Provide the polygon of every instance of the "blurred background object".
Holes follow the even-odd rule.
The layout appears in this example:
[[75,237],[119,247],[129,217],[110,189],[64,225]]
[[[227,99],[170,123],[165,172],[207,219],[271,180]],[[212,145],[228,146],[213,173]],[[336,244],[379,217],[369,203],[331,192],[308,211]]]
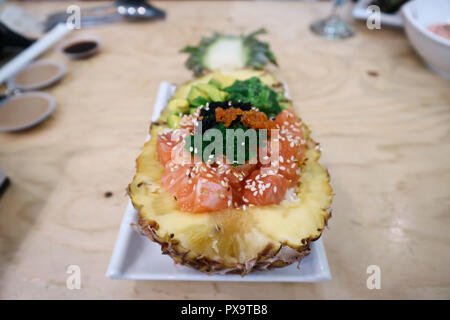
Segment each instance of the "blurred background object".
[[20,34],[27,38],[36,39],[42,34],[42,30],[41,23],[37,17],[32,14],[16,4],[21,2],[5,2],[0,11],[0,21],[9,28],[16,33]]
[[0,198],[5,191],[9,185],[10,182],[8,177],[3,173],[1,169],[0,170]]
[[332,40],[337,39],[343,39],[351,37],[354,35],[354,32],[350,25],[340,18],[337,12],[338,8],[347,0],[334,0],[331,12],[329,16],[324,19],[319,20],[313,23],[310,28],[314,33],[318,35]]
[[[378,0],[358,0],[357,4],[354,6],[353,13],[354,18],[366,21],[370,16],[371,18],[376,11],[368,9],[368,7],[374,5],[379,7],[380,13],[380,21],[382,27],[388,26],[397,27],[402,27],[403,23],[402,18],[400,12],[401,5],[409,1],[400,0],[387,0],[382,1]],[[386,10],[388,11],[383,11],[383,7]],[[400,5],[400,1],[403,3]]]
[[369,4],[378,6],[382,12],[391,14],[396,12],[400,9],[402,5],[409,1],[410,0],[371,0]]
[[446,79],[450,79],[450,39],[440,34],[436,34],[433,30],[438,27],[444,32],[450,29],[449,25],[450,21],[450,0],[412,0],[402,7],[405,29],[408,39],[417,52],[423,59],[425,63],[430,69]]
[[0,56],[9,55],[16,53],[21,50],[22,50],[32,44],[34,40],[25,37],[13,31],[0,21]]
[[[146,0],[115,0],[108,5],[104,5],[87,8],[82,8],[80,12],[80,27],[83,28],[108,23],[123,21],[141,21],[155,19],[165,19],[165,12],[151,5]],[[70,17],[71,13],[66,11],[51,13],[46,19],[44,23],[44,30],[48,31],[55,27],[59,23],[65,23]]]
[[49,117],[55,109],[55,100],[47,93],[35,91],[31,91],[29,92],[19,92],[2,100],[0,107],[0,132],[13,132],[28,129],[40,123]]
[[101,47],[101,42],[100,38],[92,35],[81,35],[83,36],[76,37],[66,41],[60,45],[59,51],[71,59],[83,59],[88,58],[98,53]]

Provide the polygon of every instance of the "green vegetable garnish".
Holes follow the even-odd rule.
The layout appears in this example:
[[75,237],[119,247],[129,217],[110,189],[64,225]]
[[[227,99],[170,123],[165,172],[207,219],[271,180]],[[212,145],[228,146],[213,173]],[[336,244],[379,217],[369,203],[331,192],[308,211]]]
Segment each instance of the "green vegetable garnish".
[[236,80],[233,85],[223,90],[228,93],[228,99],[234,102],[240,102],[249,103],[263,112],[270,118],[276,117],[282,109],[279,103],[280,99],[277,93],[261,82],[259,78],[255,77],[250,78],[250,79],[243,81]]
[[206,104],[207,103],[211,101],[202,97],[198,97],[194,99],[191,104],[190,107],[194,107],[196,108],[200,106],[205,106]]
[[[200,112],[201,120],[199,120],[202,129],[196,126],[195,133],[185,137],[185,149],[189,151],[193,156],[202,156],[202,161],[214,161],[216,158],[205,158],[204,150],[211,151],[216,138],[214,135],[208,136],[208,129],[218,129],[222,138],[222,142],[220,150],[218,150],[220,154],[228,155],[229,160],[232,161],[234,166],[240,165],[251,159],[256,158],[257,154],[257,146],[262,147],[266,145],[267,132],[261,132],[262,136],[260,138],[260,131],[245,127],[238,119],[234,120],[229,127],[225,127],[224,123],[216,121],[215,109],[219,107],[224,109],[232,107],[239,108],[242,110],[251,110],[251,105],[247,103],[232,103],[227,101],[225,102],[210,102],[207,111],[204,107]],[[238,141],[237,136],[231,135],[226,133],[237,133],[237,130],[243,130],[239,133],[246,135],[245,141]],[[249,136],[254,134],[252,144],[250,141]],[[226,150],[233,145],[233,154],[231,155],[231,150]],[[227,131],[227,129],[232,129],[236,131]],[[233,142],[227,142],[232,138]],[[216,155],[215,151],[210,154]],[[253,132],[247,130],[254,130]],[[211,149],[205,149],[209,147]]]

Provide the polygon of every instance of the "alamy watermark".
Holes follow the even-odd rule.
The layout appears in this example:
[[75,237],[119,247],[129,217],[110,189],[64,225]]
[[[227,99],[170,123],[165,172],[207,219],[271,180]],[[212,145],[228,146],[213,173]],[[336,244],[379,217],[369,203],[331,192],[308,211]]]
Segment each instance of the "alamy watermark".
[[371,5],[367,7],[366,11],[369,15],[366,21],[366,25],[369,30],[372,30],[377,29],[377,30],[381,29],[381,11],[379,6],[375,5]]
[[366,273],[371,275],[367,278],[366,285],[369,290],[377,289],[381,289],[381,270],[379,266],[377,265],[369,265],[366,270]]
[[66,273],[70,275],[66,278],[66,288],[70,290],[74,290],[74,289],[78,290],[81,289],[81,268],[77,265],[68,265],[66,269]]
[[66,21],[66,25],[68,29],[72,30],[77,29],[81,29],[81,10],[79,6],[77,5],[71,5],[67,8],[66,13],[69,15]]

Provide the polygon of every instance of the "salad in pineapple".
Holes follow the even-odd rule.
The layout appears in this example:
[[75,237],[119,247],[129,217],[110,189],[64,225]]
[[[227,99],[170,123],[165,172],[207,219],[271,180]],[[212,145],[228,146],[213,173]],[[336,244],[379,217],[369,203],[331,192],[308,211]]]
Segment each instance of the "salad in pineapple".
[[311,137],[309,129],[296,114],[291,101],[285,97],[283,86],[269,72],[250,69],[210,72],[178,87],[158,121],[151,124],[150,137],[137,160],[137,172],[128,190],[135,208],[139,211],[139,223],[142,230],[151,240],[159,243],[164,254],[168,254],[178,263],[209,273],[236,273],[244,275],[252,271],[282,267],[300,260],[310,252],[310,242],[320,237],[330,215],[329,211],[332,195],[328,173],[319,163],[320,149]]

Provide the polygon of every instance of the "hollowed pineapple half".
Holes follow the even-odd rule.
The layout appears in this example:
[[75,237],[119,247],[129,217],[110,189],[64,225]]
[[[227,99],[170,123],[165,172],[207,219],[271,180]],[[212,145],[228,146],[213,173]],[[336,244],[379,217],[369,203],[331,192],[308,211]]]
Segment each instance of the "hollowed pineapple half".
[[[175,199],[162,188],[159,180],[165,168],[157,161],[156,150],[157,135],[168,127],[163,114],[159,120],[151,125],[151,138],[144,146],[142,152],[137,160],[137,172],[129,188],[129,193],[135,208],[139,211],[139,224],[144,234],[161,245],[162,252],[171,256],[177,263],[192,267],[207,273],[236,273],[244,275],[254,270],[262,270],[285,266],[300,260],[310,252],[310,242],[319,238],[330,216],[328,209],[332,200],[332,192],[327,171],[318,162],[321,154],[317,144],[310,138],[309,129],[305,126],[305,137],[307,144],[305,155],[301,168],[301,177],[295,189],[297,200],[285,200],[279,205],[249,207],[245,210],[239,209],[229,209],[218,212],[200,213],[191,213],[179,211]],[[264,71],[242,70],[229,75],[243,80],[257,75],[265,83],[274,87],[279,87],[279,83],[271,75]],[[194,84],[210,81],[210,74],[179,87],[175,95],[182,96]]]

